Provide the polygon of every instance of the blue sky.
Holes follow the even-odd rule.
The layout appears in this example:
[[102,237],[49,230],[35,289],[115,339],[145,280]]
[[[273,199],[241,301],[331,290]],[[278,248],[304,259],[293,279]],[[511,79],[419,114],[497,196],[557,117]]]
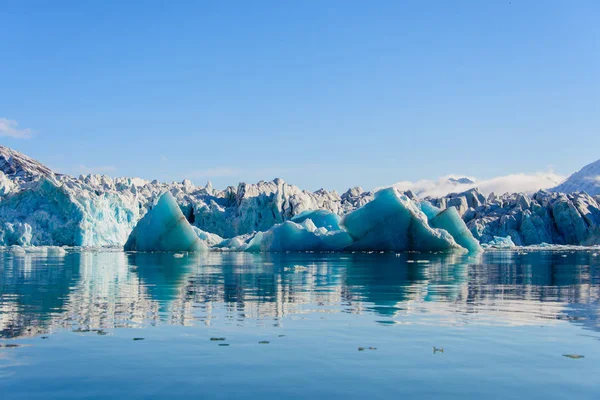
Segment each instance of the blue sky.
[[76,174],[95,171],[112,175],[178,180],[188,177],[199,184],[211,179],[216,187],[277,177],[309,189],[344,189],[355,184],[370,188],[401,181],[434,178],[452,173],[487,178],[521,172],[553,171],[565,175],[600,157],[600,2],[594,1],[234,1],[57,2],[24,0],[3,2],[0,12],[0,119],[0,142],[41,160],[61,172]]

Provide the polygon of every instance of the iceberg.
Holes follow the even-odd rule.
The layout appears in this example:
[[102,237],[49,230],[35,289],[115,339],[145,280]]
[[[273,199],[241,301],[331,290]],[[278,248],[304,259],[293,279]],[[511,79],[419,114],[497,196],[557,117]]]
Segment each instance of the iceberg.
[[192,227],[186,219],[173,196],[170,192],[166,192],[159,199],[157,203],[136,225],[128,239],[124,247],[126,251],[144,251],[195,252],[204,251],[208,249],[206,245],[202,243]]
[[490,248],[507,249],[516,247],[510,236],[503,237],[495,236],[491,241],[483,245],[484,248]]
[[325,210],[309,210],[301,213],[292,218],[291,221],[301,224],[307,220],[313,221],[312,222],[316,228],[324,228],[329,231],[340,230],[341,217],[332,212]]
[[355,242],[350,247],[354,250],[401,251],[411,250],[418,251],[440,251],[461,248],[447,231],[433,228],[428,225],[427,217],[416,204],[406,196],[401,194],[394,188],[387,188],[377,192],[373,200],[357,210],[346,215],[342,221],[342,225]]
[[292,251],[318,250],[320,246],[320,241],[315,232],[311,232],[303,226],[294,222],[286,221],[271,228],[264,234],[260,243],[260,247],[261,251],[271,252]]
[[471,252],[481,251],[482,249],[479,243],[473,236],[460,216],[455,207],[449,207],[430,220],[429,224],[434,228],[442,229],[446,231],[453,237],[457,244],[465,248]]
[[311,219],[307,219],[301,224],[290,221],[286,221],[280,224],[274,226],[265,232],[258,232],[252,235],[244,235],[230,239],[226,239],[216,247],[230,250],[252,252],[276,252],[299,251],[340,251],[351,245],[353,241],[349,234],[342,230],[327,231],[324,227],[316,228]]

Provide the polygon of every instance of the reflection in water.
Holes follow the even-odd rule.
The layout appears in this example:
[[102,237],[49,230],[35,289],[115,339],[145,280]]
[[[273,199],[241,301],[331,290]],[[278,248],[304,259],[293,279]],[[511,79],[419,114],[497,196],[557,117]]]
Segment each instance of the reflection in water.
[[566,320],[600,331],[599,305],[600,293],[600,259],[584,251],[569,254],[496,252],[473,256],[454,254],[275,254],[213,253],[175,258],[172,254],[107,252],[73,252],[63,256],[2,253],[2,268],[0,272],[0,338],[29,336],[58,329],[101,329],[166,324],[191,325],[201,323],[209,324],[219,315],[236,324],[258,323],[267,317],[281,324],[284,316],[298,317],[311,312],[346,313],[374,313],[382,323],[432,323],[464,324],[475,323],[538,324]]

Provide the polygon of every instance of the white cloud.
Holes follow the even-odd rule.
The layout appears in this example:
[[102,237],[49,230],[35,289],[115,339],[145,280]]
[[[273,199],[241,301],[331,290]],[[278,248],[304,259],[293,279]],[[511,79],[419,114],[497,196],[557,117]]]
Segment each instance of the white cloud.
[[471,177],[467,177],[475,183],[469,184],[462,184],[450,181],[449,178],[463,177],[456,175],[452,175],[443,177],[437,180],[402,181],[392,185],[400,190],[411,190],[420,197],[439,197],[454,192],[461,192],[476,187],[484,194],[486,195],[492,192],[499,194],[517,192],[533,193],[538,190],[551,188],[561,183],[565,178],[552,172],[540,172],[530,174],[520,173],[507,175],[489,179],[478,180]]
[[0,136],[6,137],[10,137],[20,139],[26,139],[31,138],[34,132],[30,129],[20,129],[17,121],[4,118],[0,118]]

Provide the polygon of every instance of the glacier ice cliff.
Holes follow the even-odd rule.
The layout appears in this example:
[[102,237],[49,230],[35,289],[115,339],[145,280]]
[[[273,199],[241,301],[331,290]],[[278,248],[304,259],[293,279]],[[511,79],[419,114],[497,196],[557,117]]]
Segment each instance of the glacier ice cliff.
[[169,191],[161,195],[156,205],[149,210],[140,220],[136,225],[124,246],[125,251],[151,251],[194,252],[205,251],[209,248],[201,241],[196,233],[184,216],[175,199]]
[[600,196],[592,196],[584,192],[567,193],[552,193],[544,191],[536,192],[531,196],[521,193],[506,194],[499,196],[491,193],[486,200],[475,189],[464,193],[454,194],[439,199],[428,199],[433,205],[443,208],[449,204],[460,204],[459,213],[476,239],[482,244],[493,242],[495,237],[509,237],[516,246],[536,245],[546,243],[561,245],[593,245],[600,244]]
[[418,198],[411,191],[400,192],[396,189],[387,189],[374,193],[355,187],[342,194],[322,189],[314,192],[303,190],[280,179],[252,184],[244,183],[221,190],[213,188],[210,182],[205,186],[197,186],[189,181],[167,183],[136,178],[115,178],[99,175],[72,176],[57,174],[38,162],[13,150],[0,146],[0,246],[124,246],[134,229],[155,207],[163,193],[169,193],[181,214],[203,247],[246,251],[431,250],[463,248],[476,252],[481,244],[493,244],[505,237],[518,246],[548,243],[564,245],[587,245],[600,244],[600,197],[583,192],[564,193],[540,191],[532,195],[518,193],[484,196],[475,189],[435,198]]

